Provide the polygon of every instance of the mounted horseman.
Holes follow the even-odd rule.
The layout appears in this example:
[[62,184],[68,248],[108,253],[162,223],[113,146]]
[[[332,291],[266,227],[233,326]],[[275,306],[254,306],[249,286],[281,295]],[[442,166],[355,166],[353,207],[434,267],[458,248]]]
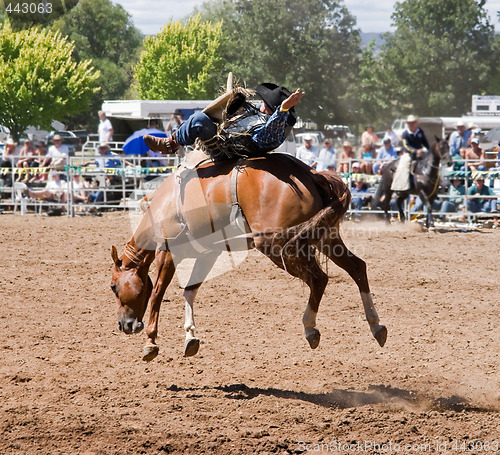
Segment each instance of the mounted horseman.
[[405,222],[405,217],[403,206],[404,202],[411,193],[419,196],[427,210],[426,227],[433,227],[432,204],[437,195],[440,181],[440,163],[451,165],[451,160],[448,143],[445,139],[435,138],[436,142],[430,146],[422,129],[418,125],[418,119],[411,114],[407,119],[407,128],[402,135],[403,150],[404,152],[400,158],[391,162],[384,168],[381,181],[372,200],[372,210],[376,210],[379,204],[382,206],[386,222],[390,222],[389,208],[393,192],[397,193],[396,201],[401,222]]

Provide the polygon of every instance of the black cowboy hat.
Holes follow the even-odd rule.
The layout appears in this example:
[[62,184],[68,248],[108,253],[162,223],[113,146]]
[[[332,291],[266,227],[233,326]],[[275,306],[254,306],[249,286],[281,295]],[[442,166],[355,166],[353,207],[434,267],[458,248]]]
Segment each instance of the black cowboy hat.
[[[261,97],[265,104],[269,107],[274,111],[280,106],[282,102],[286,99],[292,94],[287,88],[271,83],[261,83],[255,90],[257,94]],[[295,109],[291,107],[290,111],[292,119],[295,119]]]

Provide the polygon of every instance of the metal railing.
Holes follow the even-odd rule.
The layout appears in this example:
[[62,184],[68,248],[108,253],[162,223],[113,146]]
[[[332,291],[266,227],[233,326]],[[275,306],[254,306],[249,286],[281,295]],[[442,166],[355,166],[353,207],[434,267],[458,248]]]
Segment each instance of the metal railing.
[[[7,209],[24,214],[30,212],[41,213],[52,210],[57,210],[71,216],[81,213],[87,213],[97,210],[125,210],[136,208],[141,198],[148,192],[154,190],[159,183],[158,177],[163,178],[171,173],[180,161],[177,156],[156,158],[151,157],[115,155],[102,157],[95,154],[82,154],[74,157],[69,157],[68,163],[63,170],[57,171],[64,182],[58,191],[53,190],[53,198],[39,197],[30,197],[24,189],[23,182],[33,190],[43,190],[55,170],[48,168],[17,168],[13,162],[9,167],[0,168],[0,209]],[[447,177],[457,176],[464,179],[465,193],[462,197],[459,213],[434,211],[434,215],[459,218],[464,217],[470,222],[485,214],[470,211],[468,202],[471,198],[467,193],[473,178],[482,175],[495,194],[491,196],[477,196],[481,198],[500,199],[500,167],[491,167],[486,171],[472,172],[469,168],[469,160],[463,159],[463,170],[442,169],[442,176]],[[380,175],[354,173],[352,165],[359,160],[349,159],[348,172],[340,174],[350,188],[354,179],[362,177],[369,188],[372,198],[380,179]],[[356,212],[362,215],[369,213],[381,214],[383,210],[372,210],[368,206],[358,211],[351,207],[348,212],[349,216]],[[412,207],[408,200],[405,207],[407,219],[414,215],[422,215],[424,211],[411,212]],[[442,193],[437,196],[440,201],[450,199],[450,195]],[[112,167],[105,167],[101,164],[108,160],[114,163]],[[497,165],[496,160],[484,160],[489,164]],[[396,210],[390,210],[391,215],[397,215]],[[98,163],[88,164],[94,160]]]

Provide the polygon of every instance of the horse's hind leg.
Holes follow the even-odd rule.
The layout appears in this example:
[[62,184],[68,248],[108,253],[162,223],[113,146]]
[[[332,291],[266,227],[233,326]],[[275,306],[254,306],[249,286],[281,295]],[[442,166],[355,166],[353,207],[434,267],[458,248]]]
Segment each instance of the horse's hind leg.
[[158,354],[159,349],[156,343],[156,339],[158,331],[158,325],[159,313],[163,297],[166,290],[171,281],[175,271],[175,265],[170,251],[159,251],[156,256],[157,274],[150,300],[150,313],[149,320],[146,332],[148,338],[147,343],[143,349],[143,360],[150,361],[154,359]]
[[329,238],[321,243],[318,248],[336,264],[347,272],[355,281],[359,289],[366,317],[373,335],[380,345],[384,346],[387,336],[387,330],[385,326],[379,324],[379,317],[373,303],[368,281],[365,262],[348,250],[340,237],[338,224],[336,228],[331,230]]
[[194,301],[201,285],[208,275],[219,255],[219,253],[213,254],[205,255],[196,259],[188,284],[185,288],[183,295],[185,299],[185,321],[184,328],[186,332],[185,347],[184,357],[194,356],[199,351],[200,340],[195,335],[194,308]]
[[[319,345],[320,339],[320,333],[316,326],[316,318],[318,311],[320,302],[328,281],[328,275],[321,268],[317,261],[314,248],[305,242],[298,245],[291,245],[285,248],[283,254],[272,254],[264,248],[257,247],[266,255],[278,266],[293,276],[297,277],[307,284],[310,289],[310,295],[307,306],[302,319],[306,338],[311,348],[314,349]],[[277,249],[281,252],[281,248]],[[287,251],[289,247],[291,250]]]

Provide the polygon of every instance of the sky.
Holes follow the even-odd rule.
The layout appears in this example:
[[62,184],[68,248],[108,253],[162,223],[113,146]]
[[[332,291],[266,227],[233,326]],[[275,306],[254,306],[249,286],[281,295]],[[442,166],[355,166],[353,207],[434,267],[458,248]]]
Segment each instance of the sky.
[[[178,20],[183,18],[192,12],[195,6],[203,4],[203,0],[111,0],[115,3],[121,4],[132,16],[135,26],[146,34],[155,34],[159,32],[164,24],[171,18]],[[344,4],[350,12],[357,20],[357,26],[365,33],[374,32],[379,33],[391,31],[391,17],[395,0],[378,0],[369,3],[365,0],[344,0]],[[497,19],[497,11],[500,11],[500,0],[486,0],[486,7],[490,16],[490,21],[495,27],[496,31],[500,33],[500,24]]]

